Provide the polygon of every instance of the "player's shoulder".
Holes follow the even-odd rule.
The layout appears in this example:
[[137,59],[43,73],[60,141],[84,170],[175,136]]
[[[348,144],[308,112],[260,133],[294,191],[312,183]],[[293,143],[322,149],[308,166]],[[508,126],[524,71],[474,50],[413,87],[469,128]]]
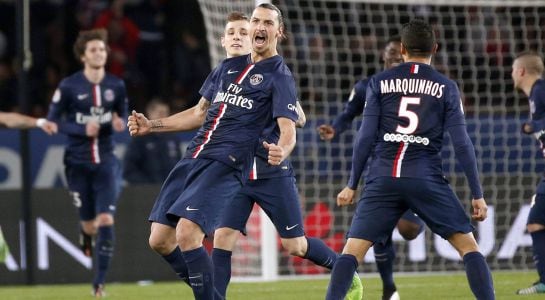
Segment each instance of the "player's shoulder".
[[539,79],[535,82],[532,93],[533,92],[535,92],[537,94],[541,95],[545,95],[545,80],[543,79]]
[[83,71],[78,71],[62,79],[59,85],[61,87],[67,87],[84,83],[85,81],[84,74],[83,76]]
[[125,86],[124,80],[110,73],[107,73],[105,74],[104,83],[106,83],[114,86],[123,87]]

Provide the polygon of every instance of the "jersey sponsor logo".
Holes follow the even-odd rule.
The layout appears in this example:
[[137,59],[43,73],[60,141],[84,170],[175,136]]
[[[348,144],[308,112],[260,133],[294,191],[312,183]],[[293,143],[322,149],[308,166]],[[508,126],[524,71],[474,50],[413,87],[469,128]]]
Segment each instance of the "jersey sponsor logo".
[[285,228],[288,232],[289,231],[293,229],[299,225],[300,224],[296,224],[292,226],[287,226],[287,224]]
[[213,102],[214,103],[222,102],[231,104],[240,107],[245,108],[249,110],[253,108],[253,104],[254,100],[247,98],[242,95],[238,95],[242,90],[242,88],[235,84],[230,84],[226,92],[218,92]]
[[237,73],[240,71],[234,70],[228,70],[227,74],[232,74]]
[[105,112],[103,107],[98,107],[92,106],[94,107],[90,107],[90,114],[86,114],[79,112],[76,113],[76,117],[75,119],[76,123],[81,124],[86,124],[91,121],[97,122],[100,124],[110,123],[112,120],[112,112],[108,111],[109,112]]
[[89,95],[87,94],[78,94],[77,97],[78,101],[79,99],[80,101],[85,99],[88,98]]
[[200,209],[196,208],[192,208],[189,206],[187,206],[186,209],[186,211],[197,211]]
[[292,111],[296,111],[297,110],[296,105],[295,105],[291,103],[290,102],[287,106],[288,109]]
[[396,79],[382,80],[380,82],[380,86],[381,94],[392,93],[403,93],[404,95],[411,94],[426,94],[435,97],[439,99],[443,96],[443,92],[445,85],[435,82],[428,80],[423,79],[405,78],[401,79],[397,77]]
[[394,133],[387,133],[383,135],[383,140],[387,142],[398,142],[411,143],[422,144],[426,146],[429,144],[429,139],[425,137],[404,134]]
[[60,89],[56,89],[53,96],[52,101],[54,103],[58,103],[60,101],[61,97],[61,93]]
[[259,74],[253,74],[250,78],[250,84],[255,85],[256,85],[260,84],[263,80],[263,75]]
[[115,94],[113,90],[111,89],[106,89],[104,92],[104,98],[105,100],[110,102],[114,100],[115,98]]

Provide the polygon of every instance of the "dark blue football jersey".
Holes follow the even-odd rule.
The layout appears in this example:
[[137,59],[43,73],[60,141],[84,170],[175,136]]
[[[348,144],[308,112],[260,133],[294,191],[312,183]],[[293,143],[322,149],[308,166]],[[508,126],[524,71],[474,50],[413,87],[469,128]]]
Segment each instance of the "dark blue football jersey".
[[[120,79],[110,74],[106,74],[100,84],[94,84],[88,81],[81,70],[80,71],[62,80],[54,94],[49,110],[48,119],[59,124],[59,131],[68,136],[68,142],[65,154],[65,163],[88,163],[97,164],[113,157],[112,123],[113,113],[116,112],[121,118],[126,119],[127,113],[127,100],[124,82]],[[97,121],[100,125],[100,131],[97,139],[86,136],[86,124],[92,120]]]
[[529,97],[530,115],[531,119],[530,121],[535,134],[537,138],[541,137],[542,140],[545,128],[545,80],[539,78],[532,87]]
[[363,113],[364,105],[365,107],[367,85],[369,80],[367,79],[360,80],[355,84],[349,96],[343,112],[336,117],[332,125],[335,130],[335,135],[339,135],[346,130],[351,127],[352,122],[355,118]]
[[297,121],[295,80],[281,57],[277,55],[254,64],[251,60],[250,54],[226,59],[212,72],[203,85],[200,92],[203,97],[211,101],[207,114],[205,122],[189,145],[186,153],[187,157],[196,158],[206,158],[220,161],[238,169],[246,171],[250,168],[258,141],[265,128],[273,127],[278,117],[284,117]]
[[364,121],[359,131],[354,151],[352,172],[349,187],[356,187],[367,159],[372,151],[374,155],[367,180],[383,176],[424,178],[433,179],[442,178],[442,160],[440,154],[443,142],[444,131],[448,129],[455,146],[455,152],[468,178],[474,197],[479,198],[482,194],[476,168],[474,148],[467,134],[459,90],[455,82],[449,79],[426,64],[409,62],[377,74],[370,79],[366,96],[366,103],[363,114]]

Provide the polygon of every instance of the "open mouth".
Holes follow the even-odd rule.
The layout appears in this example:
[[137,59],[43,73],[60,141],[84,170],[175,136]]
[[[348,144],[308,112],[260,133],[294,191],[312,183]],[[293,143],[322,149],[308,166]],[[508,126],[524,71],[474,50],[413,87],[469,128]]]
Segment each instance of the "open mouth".
[[266,39],[266,35],[263,33],[257,33],[254,39],[255,43],[258,45],[263,45],[265,43]]

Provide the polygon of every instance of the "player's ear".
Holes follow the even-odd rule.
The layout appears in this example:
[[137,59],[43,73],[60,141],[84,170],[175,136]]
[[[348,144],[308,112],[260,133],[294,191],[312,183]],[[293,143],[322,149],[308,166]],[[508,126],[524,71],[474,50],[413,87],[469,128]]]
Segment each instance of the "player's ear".
[[435,43],[432,49],[431,54],[433,55],[437,52],[438,48],[438,44],[436,43]]
[[400,52],[402,55],[402,56],[406,56],[407,55],[407,51],[403,43],[401,43],[401,47]]
[[225,48],[225,38],[223,34],[220,39],[221,46],[224,48]]

